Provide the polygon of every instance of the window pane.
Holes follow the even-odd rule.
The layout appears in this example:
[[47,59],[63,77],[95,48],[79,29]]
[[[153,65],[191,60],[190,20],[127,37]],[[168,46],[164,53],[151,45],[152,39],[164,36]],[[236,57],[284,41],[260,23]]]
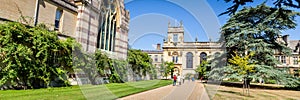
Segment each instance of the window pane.
[[292,64],[297,65],[298,65],[298,61],[299,62],[297,55],[296,57],[293,57],[293,61],[294,63]]
[[190,51],[188,54],[187,52],[186,59],[187,60],[186,63],[187,61],[186,65],[187,63],[186,67],[189,68],[193,68],[193,55]]
[[281,56],[281,61],[284,65],[286,63],[286,59],[285,56]]
[[54,27],[55,25],[55,30],[57,30],[59,28],[61,16],[62,14],[62,10],[58,10],[57,8],[56,12],[55,21],[54,25],[55,23]]
[[173,42],[178,42],[178,34],[174,34],[173,37]]
[[207,54],[204,52],[203,51],[200,55],[200,65],[202,62],[207,60]]

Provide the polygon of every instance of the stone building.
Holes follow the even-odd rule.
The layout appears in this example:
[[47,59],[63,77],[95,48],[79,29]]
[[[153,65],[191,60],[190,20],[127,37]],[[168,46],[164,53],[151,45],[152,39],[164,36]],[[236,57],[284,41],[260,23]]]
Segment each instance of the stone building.
[[[224,53],[225,49],[221,47],[223,43],[217,42],[208,41],[206,42],[201,42],[197,41],[197,39],[193,42],[185,42],[184,39],[184,29],[182,23],[178,26],[174,26],[168,25],[168,31],[167,38],[164,42],[162,48],[162,50],[158,49],[154,50],[144,50],[144,52],[147,52],[152,59],[153,60],[152,64],[157,67],[158,75],[160,79],[161,74],[159,69],[161,64],[164,62],[174,62],[175,64],[175,72],[174,74],[186,75],[188,73],[192,74],[196,74],[195,69],[200,65],[202,61],[207,60],[211,60],[214,56],[219,54]],[[288,35],[284,35],[286,36],[283,36],[276,41],[281,42],[282,42],[287,45],[286,46],[290,48],[291,52],[291,55],[285,55],[278,51],[279,50],[274,50],[274,54],[275,58],[279,61],[278,68],[288,68],[290,73],[296,76],[300,76],[300,40],[288,40]]]
[[129,13],[124,7],[124,0],[87,0],[89,1],[81,0],[74,0],[78,8],[78,14],[77,18],[79,21],[77,22],[76,33],[77,41],[81,43],[84,51],[85,50],[89,52],[94,52],[97,48],[107,52],[110,56],[114,58],[125,59],[127,58],[127,49],[129,25]]
[[162,50],[159,49],[155,50],[144,50],[144,52],[147,52],[151,57],[153,61],[152,63],[157,67],[158,74],[158,78],[162,78],[161,75],[159,68],[163,62],[174,62],[175,65],[174,74],[178,75],[196,74],[195,69],[199,66],[202,61],[212,59],[210,56],[222,53],[225,51],[221,48],[221,44],[222,43],[209,41],[205,42],[196,41],[192,42],[188,42],[184,41],[184,30],[182,22],[179,26],[171,26],[169,23],[168,28],[167,38],[163,43]]
[[290,73],[294,75],[295,76],[300,76],[300,61],[299,63],[300,59],[300,40],[288,40],[288,35],[284,35],[286,36],[282,36],[282,38],[279,38],[278,41],[281,42],[282,42],[288,46],[291,50],[291,55],[285,55],[280,52],[281,51],[275,50],[275,55],[274,55],[277,60],[278,60],[280,64],[277,65],[278,68],[288,68]]
[[[97,49],[100,49],[108,53],[112,58],[123,59],[127,59],[127,50],[129,23],[129,12],[125,9],[123,0],[4,0],[0,2],[3,4],[0,7],[0,22],[7,21],[18,21],[31,26],[35,26],[36,24],[43,23],[51,30],[59,32],[59,37],[62,38],[70,37],[75,39],[82,45],[82,49],[88,52],[93,52]],[[22,20],[23,17],[27,20]]]
[[152,65],[156,67],[157,76],[158,76],[157,78],[161,79],[163,78],[162,75],[163,77],[162,72],[163,72],[161,68],[161,64],[162,65],[164,61],[163,56],[164,58],[163,54],[163,50],[161,48],[161,44],[157,44],[156,50],[144,50],[142,51],[148,53],[148,54],[152,60]]
[[[0,12],[0,22],[3,21],[18,21],[33,26],[39,23],[43,23],[47,25],[49,28],[49,30],[54,30],[59,32],[61,37],[63,37],[67,36],[75,38],[75,31],[77,20],[77,8],[75,4],[69,1],[65,0],[39,0],[39,3],[35,0],[3,0],[1,1]],[[23,17],[25,19],[22,19],[22,15]]]
[[202,61],[213,59],[209,56],[211,56],[225,52],[223,51],[225,50],[220,47],[222,46],[220,42],[214,42],[210,41],[204,42],[197,41],[197,39],[193,42],[185,42],[184,39],[184,30],[182,22],[179,26],[174,26],[168,25],[168,35],[167,40],[165,40],[162,49],[163,47],[163,56],[164,61],[173,62],[175,63],[175,74],[185,75],[189,73],[192,74],[196,74],[195,69],[199,66]]

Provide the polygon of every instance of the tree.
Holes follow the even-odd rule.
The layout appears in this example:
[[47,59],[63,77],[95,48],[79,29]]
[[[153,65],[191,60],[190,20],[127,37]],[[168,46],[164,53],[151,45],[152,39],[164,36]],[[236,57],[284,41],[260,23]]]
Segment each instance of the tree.
[[[228,75],[233,75],[229,77],[233,78],[242,79],[243,79],[243,89],[246,88],[246,93],[250,94],[249,92],[250,86],[250,82],[251,80],[249,78],[250,75],[255,72],[255,67],[253,63],[250,63],[251,61],[250,57],[254,55],[254,53],[252,52],[244,57],[239,56],[235,51],[235,55],[232,55],[233,57],[227,61],[230,63],[229,68],[231,71],[232,69],[231,73],[228,73]],[[237,75],[234,74],[239,74]],[[244,93],[244,90],[243,91]]]
[[[231,7],[227,8],[227,10],[219,15],[222,15],[227,14],[231,15],[236,13],[237,12],[239,7],[241,6],[245,6],[248,3],[253,3],[254,1],[255,0],[223,0],[227,3],[231,2],[234,4]],[[293,8],[300,8],[300,1],[298,0],[272,0],[274,1],[273,3],[276,8],[292,7]],[[257,0],[255,1],[260,1],[261,0]]]
[[131,49],[129,50],[128,51],[128,63],[131,64],[131,67],[134,73],[138,75],[140,76],[138,77],[146,76],[147,73],[151,73],[151,72],[153,68],[152,66],[151,68],[151,59],[148,55],[148,54],[143,52],[140,50]]
[[[256,78],[263,76],[268,79],[274,79],[284,84],[287,83],[286,78],[281,76],[286,76],[287,73],[279,69],[275,68],[278,62],[274,57],[274,50],[278,50],[287,55],[290,53],[290,49],[286,46],[285,42],[278,41],[281,35],[281,31],[295,28],[296,24],[295,17],[299,15],[299,13],[289,10],[282,8],[275,8],[269,7],[264,4],[262,4],[254,8],[245,8],[233,15],[231,17],[227,22],[222,28],[222,33],[225,38],[227,51],[231,55],[235,52],[240,56],[245,56],[249,54],[249,52],[254,52],[253,58],[252,56],[250,61],[255,61],[255,73],[252,74],[251,77]],[[228,59],[231,59],[231,56],[228,55]],[[225,67],[225,70],[229,67]]]
[[165,68],[163,74],[164,78],[165,76],[167,80],[168,75],[171,75],[171,78],[173,78],[174,66],[174,62],[165,62],[164,65],[165,63]]
[[197,67],[198,68],[194,70],[198,73],[199,77],[200,78],[206,76],[209,63],[206,61],[202,61],[202,63]]
[[45,26],[41,24],[36,27],[24,26],[26,25],[16,22],[6,22],[0,25],[0,51],[1,55],[0,76],[0,86],[4,85],[8,85],[16,88],[21,87],[25,89],[28,87],[31,88],[36,88],[47,87],[60,84],[67,85],[66,75],[67,71],[72,71],[72,49],[74,48],[75,40],[72,39],[62,40],[59,39],[57,33],[53,31],[49,31]]

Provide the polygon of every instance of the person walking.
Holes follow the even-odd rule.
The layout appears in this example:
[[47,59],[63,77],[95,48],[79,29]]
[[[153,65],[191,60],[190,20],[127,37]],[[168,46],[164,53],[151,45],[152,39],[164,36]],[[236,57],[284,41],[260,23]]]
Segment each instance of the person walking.
[[185,76],[182,76],[182,82],[184,85]]
[[173,86],[177,85],[176,84],[176,82],[177,78],[175,74],[173,77]]
[[178,75],[177,80],[179,85],[181,85],[181,77],[182,76]]

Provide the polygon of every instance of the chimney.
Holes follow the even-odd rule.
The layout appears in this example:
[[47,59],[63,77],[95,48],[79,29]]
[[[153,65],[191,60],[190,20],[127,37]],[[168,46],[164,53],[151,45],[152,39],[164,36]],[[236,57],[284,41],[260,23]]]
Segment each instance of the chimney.
[[289,35],[284,35],[282,38],[286,44],[287,46],[289,41],[288,40]]
[[159,43],[158,42],[156,50],[161,50],[161,44]]

